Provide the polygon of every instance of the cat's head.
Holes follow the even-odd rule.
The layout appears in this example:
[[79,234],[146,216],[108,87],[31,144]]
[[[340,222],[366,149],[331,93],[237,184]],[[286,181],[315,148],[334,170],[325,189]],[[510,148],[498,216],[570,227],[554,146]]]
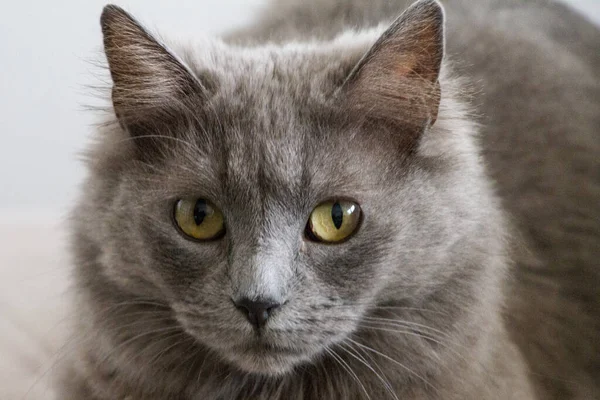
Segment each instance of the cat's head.
[[116,120],[97,153],[88,227],[102,249],[102,271],[126,293],[168,303],[185,331],[227,361],[247,372],[278,375],[322,354],[360,328],[363,314],[376,304],[426,298],[459,269],[472,234],[480,224],[485,211],[477,210],[479,169],[460,107],[440,84],[444,42],[442,8],[436,1],[424,0],[411,7],[380,36],[374,31],[344,35],[332,41],[236,48],[215,39],[181,51],[169,49],[122,10],[109,5],[101,16],[105,47],[113,82],[112,99]]

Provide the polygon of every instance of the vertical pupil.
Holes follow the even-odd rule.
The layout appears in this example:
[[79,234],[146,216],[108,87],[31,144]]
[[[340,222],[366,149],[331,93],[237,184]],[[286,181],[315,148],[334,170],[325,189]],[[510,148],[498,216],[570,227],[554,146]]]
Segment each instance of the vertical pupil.
[[196,203],[194,209],[194,220],[196,225],[200,225],[203,221],[207,215],[208,208],[207,204],[205,200],[199,199]]
[[342,225],[343,221],[343,212],[342,208],[340,204],[336,202],[332,207],[332,211],[331,213],[333,222],[336,229],[340,229]]

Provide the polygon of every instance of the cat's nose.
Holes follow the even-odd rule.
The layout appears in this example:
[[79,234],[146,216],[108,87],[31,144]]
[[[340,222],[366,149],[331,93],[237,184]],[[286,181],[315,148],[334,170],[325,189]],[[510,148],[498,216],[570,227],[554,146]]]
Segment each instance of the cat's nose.
[[279,303],[270,299],[262,299],[252,300],[248,298],[243,298],[233,302],[235,306],[243,313],[245,314],[251,324],[257,328],[261,328],[265,325],[273,310],[281,306]]

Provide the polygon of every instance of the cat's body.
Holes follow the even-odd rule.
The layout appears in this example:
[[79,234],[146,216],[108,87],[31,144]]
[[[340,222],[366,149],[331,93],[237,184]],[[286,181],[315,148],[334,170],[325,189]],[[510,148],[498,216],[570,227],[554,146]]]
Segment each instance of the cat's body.
[[[354,66],[376,41],[383,28],[353,34],[345,30],[390,23],[408,4],[403,1],[280,1],[256,26],[230,36],[229,41],[251,43],[248,50],[208,41],[172,59],[118,10],[108,9],[103,18],[107,52],[115,85],[112,98],[121,123],[104,128],[102,142],[91,155],[91,175],[84,198],[75,212],[75,250],[78,302],[73,355],[61,386],[65,399],[420,399],[591,399],[600,397],[600,134],[600,32],[561,6],[545,1],[461,1],[447,1],[447,54],[464,82],[457,82],[446,66],[441,69],[439,113],[435,94],[422,95],[420,85],[435,92],[427,77],[436,64],[431,52],[414,52],[415,59],[397,59],[380,43],[355,71]],[[338,246],[298,241],[310,209],[329,196],[356,198],[365,216],[356,235]],[[210,196],[223,210],[229,225],[222,242],[198,243],[180,239],[167,214],[173,209],[170,201],[185,195]],[[285,355],[260,356],[245,349],[254,334],[229,300],[240,290],[259,295],[270,291],[282,296],[282,304],[262,337],[287,349]],[[416,87],[402,68],[396,70],[409,99],[392,118],[388,104],[370,92],[389,88],[380,75],[391,71],[373,67],[390,61],[422,71]],[[436,3],[427,0],[403,21],[404,27],[426,14],[424,29],[389,32],[390,37],[413,34],[435,46]],[[462,103],[466,87],[474,95],[474,113]],[[259,46],[267,39],[308,43]],[[188,81],[190,70],[202,85],[201,90]],[[410,40],[394,44],[411,52]],[[150,76],[163,84],[152,87]],[[171,87],[186,88],[169,94]]]

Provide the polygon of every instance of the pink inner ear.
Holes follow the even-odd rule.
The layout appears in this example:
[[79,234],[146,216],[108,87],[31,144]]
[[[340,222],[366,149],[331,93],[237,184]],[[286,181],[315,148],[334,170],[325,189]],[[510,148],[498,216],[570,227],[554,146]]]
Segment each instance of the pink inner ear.
[[410,141],[416,139],[426,124],[431,125],[436,120],[441,96],[441,90],[438,80],[444,51],[443,30],[443,12],[438,3],[432,2],[425,4],[419,3],[409,9],[396,20],[365,55],[346,82],[346,105],[356,110],[356,116],[364,121],[382,122],[388,126],[395,126],[399,132],[413,132],[412,139],[406,138]]
[[391,77],[382,75],[390,74],[397,78],[415,78],[423,81],[422,84],[427,85],[425,79],[434,84],[437,80],[441,65],[444,50],[443,31],[443,12],[439,4],[434,2],[425,4],[417,3],[404,12],[379,39],[361,62],[357,68],[360,78],[369,81],[373,79],[389,81]]
[[397,75],[402,76],[407,76],[415,72],[415,68],[417,65],[417,59],[413,56],[407,55],[402,57],[398,57],[399,59],[395,64],[395,71]]
[[423,65],[423,61],[415,54],[409,50],[405,49],[399,50],[397,54],[387,54],[385,62],[386,66],[389,70],[388,73],[393,74],[395,79],[406,79],[413,78],[418,79],[420,78],[432,81],[437,78],[437,73],[435,76],[431,76],[426,65]]
[[385,59],[386,63],[394,65],[394,71],[400,76],[406,76],[413,75],[417,78],[426,79],[435,83],[437,79],[441,65],[441,56],[443,52],[442,46],[439,42],[439,33],[434,27],[427,25],[424,29],[420,31],[415,35],[402,36],[392,39],[392,43],[389,43],[388,48],[381,56]]

